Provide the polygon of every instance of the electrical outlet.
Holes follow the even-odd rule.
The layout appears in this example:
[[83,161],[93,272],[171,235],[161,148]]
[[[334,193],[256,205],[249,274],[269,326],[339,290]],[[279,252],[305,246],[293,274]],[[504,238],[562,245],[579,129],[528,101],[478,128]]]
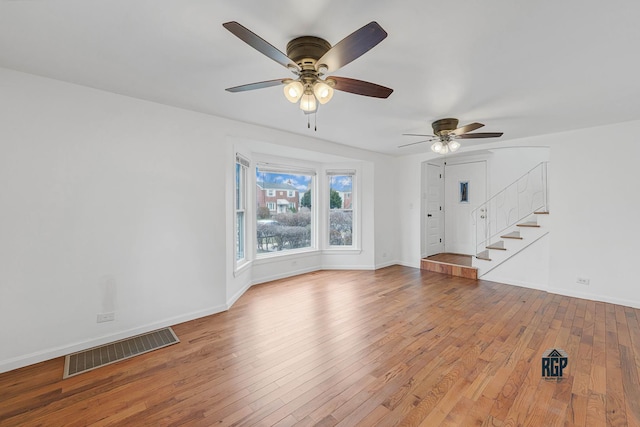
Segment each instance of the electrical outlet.
[[585,285],[589,285],[590,281],[588,278],[584,278],[578,277],[576,282],[579,284]]
[[113,312],[109,312],[111,313],[102,313],[97,315],[97,323],[101,323],[113,321],[115,320],[115,313]]

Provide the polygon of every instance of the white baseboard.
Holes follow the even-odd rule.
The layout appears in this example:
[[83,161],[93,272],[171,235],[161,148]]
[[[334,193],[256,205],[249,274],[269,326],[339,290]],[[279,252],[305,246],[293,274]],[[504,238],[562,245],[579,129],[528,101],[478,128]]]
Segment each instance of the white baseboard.
[[574,291],[561,288],[548,288],[547,291],[555,294],[589,300],[608,303],[630,307],[640,309],[640,301],[625,300],[618,298],[614,298],[600,295]]
[[369,265],[322,265],[320,269],[321,270],[364,270],[366,271],[371,270],[375,270],[376,268],[375,266]]
[[[316,271],[329,270],[374,270],[382,267],[377,265],[373,266],[369,265],[347,265],[342,264],[338,265],[322,265],[318,267],[313,267],[286,272],[263,277],[252,281],[251,286],[276,280],[282,279]],[[398,264],[395,262],[390,262],[389,264],[383,266],[388,266]]]
[[239,299],[252,285],[253,284],[249,282],[244,286],[229,299],[227,301],[226,306],[226,310],[228,310]]
[[300,269],[293,271],[285,272],[259,278],[251,281],[251,286],[258,284],[265,283],[272,281],[286,278],[321,270],[321,267],[311,267],[309,268]]
[[402,266],[420,269],[420,261],[419,259],[417,263],[415,263],[399,261],[394,262],[393,264],[401,265]]
[[493,282],[504,284],[532,289],[544,291],[548,291],[548,285],[530,282],[525,282],[512,280],[507,278],[494,277],[488,278],[482,277],[478,279]]
[[374,270],[375,270],[388,267],[400,264],[396,261],[386,261],[388,262],[381,263],[377,263],[374,268]]

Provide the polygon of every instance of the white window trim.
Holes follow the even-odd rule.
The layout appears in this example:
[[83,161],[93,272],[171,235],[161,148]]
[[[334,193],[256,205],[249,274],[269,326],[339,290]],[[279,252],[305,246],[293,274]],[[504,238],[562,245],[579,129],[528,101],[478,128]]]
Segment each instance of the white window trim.
[[[324,209],[326,216],[325,223],[326,230],[324,230],[325,240],[325,244],[323,249],[323,253],[332,254],[358,254],[362,253],[360,232],[362,219],[361,215],[360,202],[361,198],[360,193],[358,176],[360,172],[357,168],[343,169],[332,169],[325,170],[326,194],[326,205]],[[352,227],[352,245],[348,246],[331,245],[329,237],[330,229],[329,215],[330,207],[330,180],[332,176],[343,176],[348,175],[352,176],[352,209],[351,207],[353,220]]]
[[[297,174],[311,176],[311,186],[312,208],[311,222],[312,226],[311,239],[311,247],[274,252],[262,253],[257,253],[257,237],[254,230],[253,243],[253,262],[256,266],[261,264],[260,260],[265,260],[284,257],[316,253],[320,252],[318,241],[319,225],[318,216],[320,208],[318,202],[318,178],[317,166],[301,167],[287,164],[287,160],[293,163],[299,163],[299,161],[294,159],[281,160],[285,163],[256,162],[256,169],[261,172],[270,173]],[[256,222],[257,218],[253,217],[252,221]],[[253,174],[254,180],[256,174]]]
[[[234,266],[233,273],[235,277],[240,274],[250,266],[251,262],[251,257],[252,251],[250,251],[251,245],[248,238],[251,227],[248,226],[250,213],[248,208],[249,192],[249,171],[251,163],[247,158],[236,152],[236,156],[233,171],[233,217],[234,225],[233,252]],[[237,216],[238,210],[237,211],[236,188],[236,164],[240,164],[244,171],[244,179],[242,183],[243,188],[242,195],[244,202],[243,216],[244,220],[243,235],[243,258],[237,259],[238,250],[236,233],[238,228]]]

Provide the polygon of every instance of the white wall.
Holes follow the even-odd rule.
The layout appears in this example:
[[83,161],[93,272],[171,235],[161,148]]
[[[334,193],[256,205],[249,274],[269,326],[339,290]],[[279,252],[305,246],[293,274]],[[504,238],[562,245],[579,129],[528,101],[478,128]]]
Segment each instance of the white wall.
[[[363,207],[376,213],[375,221],[389,223],[393,208],[380,204],[373,181],[377,166],[391,163],[388,157],[307,137],[244,124],[0,68],[0,286],[0,341],[11,344],[0,346],[0,372],[160,327],[224,310],[263,272],[253,265],[239,274],[233,275],[233,222],[232,218],[233,164],[237,138],[260,141],[266,152],[276,148],[295,156],[302,147],[312,147],[317,156],[335,155],[368,163],[364,187],[370,194]],[[361,257],[342,260],[346,264],[372,268],[379,255],[372,237]],[[274,262],[267,274],[282,276],[297,273],[287,262]],[[322,256],[299,261],[305,270],[322,268]],[[116,321],[96,324],[96,313],[115,311]],[[373,216],[367,216],[362,233],[376,238]],[[339,257],[330,262],[339,267]]]
[[517,148],[509,147],[491,150],[488,160],[488,196],[491,197],[512,183],[539,164],[550,160],[550,151],[549,147],[526,146]]
[[[397,231],[399,222],[399,207],[397,203],[397,192],[405,185],[397,176],[394,162],[389,160],[377,163],[374,172],[374,184],[375,190],[373,194],[375,198],[373,207],[374,231],[374,236],[376,248],[375,255],[375,262],[376,268],[380,268],[399,263],[400,257],[399,239]],[[364,206],[365,213],[372,207]]]
[[[199,114],[1,69],[0,114],[2,125],[0,132],[0,305],[2,343],[0,350],[0,370],[6,370],[96,343],[215,312],[225,309],[225,214],[220,194],[210,188],[225,182],[225,156],[220,156],[215,143],[223,138],[215,120]],[[96,324],[96,313],[115,311],[116,322]]]
[[[640,289],[637,265],[640,252],[638,244],[640,240],[639,202],[637,187],[640,177],[638,163],[640,159],[640,120],[612,126],[593,128],[544,137],[553,142],[551,154],[553,171],[551,179],[551,189],[553,200],[550,218],[552,222],[551,243],[550,290],[558,293],[611,302],[640,308]],[[589,287],[576,283],[577,276],[590,279]]]
[[421,167],[422,160],[428,158],[423,156],[404,156],[397,158],[394,162],[395,167],[396,187],[394,202],[396,212],[394,223],[399,237],[398,244],[398,264],[418,268],[420,267],[421,245]]

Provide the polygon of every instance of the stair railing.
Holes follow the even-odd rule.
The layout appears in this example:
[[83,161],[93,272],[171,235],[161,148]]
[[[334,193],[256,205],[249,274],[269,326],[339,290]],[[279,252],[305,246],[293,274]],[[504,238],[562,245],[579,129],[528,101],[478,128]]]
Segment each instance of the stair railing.
[[520,222],[537,211],[548,210],[548,162],[541,162],[519,178],[472,211],[471,215],[475,228],[475,254],[482,252],[498,236],[502,234],[510,227]]

